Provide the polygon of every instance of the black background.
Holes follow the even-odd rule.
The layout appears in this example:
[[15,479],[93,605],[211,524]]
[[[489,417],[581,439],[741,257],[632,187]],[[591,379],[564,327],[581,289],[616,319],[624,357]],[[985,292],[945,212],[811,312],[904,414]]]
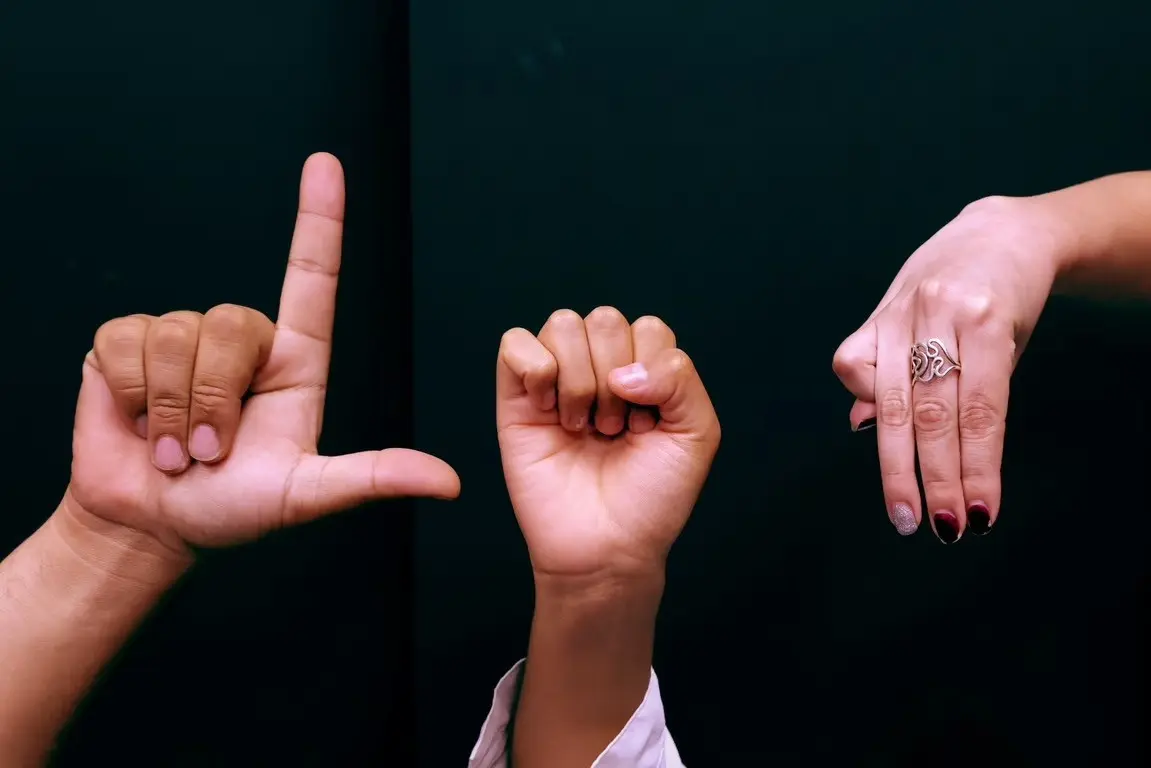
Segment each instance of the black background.
[[974,765],[1143,764],[1148,432],[1145,366],[1151,320],[1143,307],[1053,301],[1015,378],[1005,470],[1005,510],[993,535],[944,548],[926,532],[901,540],[885,521],[872,434],[848,433],[848,398],[829,371],[834,347],[868,315],[904,258],[970,200],[992,193],[1028,195],[1110,172],[1151,166],[1151,73],[1143,53],[1151,9],[1122,2],[631,3],[421,0],[408,12],[400,3],[293,0],[169,7],[130,1],[108,7],[68,2],[0,7],[0,210],[8,413],[1,550],[11,549],[51,511],[67,480],[68,434],[80,362],[97,325],[115,315],[240,302],[274,313],[301,161],[315,149],[336,152],[348,169],[349,219],[325,451],[411,444],[454,462],[465,491],[456,505],[419,504],[414,524],[405,504],[381,505],[206,559],[128,649],[65,735],[58,765],[409,765],[447,766],[464,764],[500,675],[523,653],[531,609],[530,570],[502,485],[492,419],[493,358],[503,328],[540,325],[554,308],[608,305],[667,318],[703,373],[724,424],[725,442],[704,497],[673,555],[656,656],[670,724],[688,765]]

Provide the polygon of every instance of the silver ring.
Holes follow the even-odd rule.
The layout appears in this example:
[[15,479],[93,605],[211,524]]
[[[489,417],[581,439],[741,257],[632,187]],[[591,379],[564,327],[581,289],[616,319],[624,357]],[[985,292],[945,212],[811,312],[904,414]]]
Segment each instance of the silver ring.
[[961,368],[959,363],[948,351],[942,341],[935,337],[926,341],[914,344],[911,348],[911,369],[913,380],[918,382],[927,383],[936,378],[941,378],[953,371],[960,372]]

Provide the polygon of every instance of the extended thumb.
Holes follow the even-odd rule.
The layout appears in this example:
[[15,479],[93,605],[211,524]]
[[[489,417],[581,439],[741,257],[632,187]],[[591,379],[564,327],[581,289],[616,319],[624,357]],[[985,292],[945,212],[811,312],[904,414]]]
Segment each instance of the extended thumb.
[[298,524],[374,500],[404,497],[456,498],[460,492],[460,479],[452,467],[442,460],[421,452],[407,449],[393,448],[380,451],[369,451],[334,457],[307,456],[299,463],[290,481],[286,517],[290,524]]

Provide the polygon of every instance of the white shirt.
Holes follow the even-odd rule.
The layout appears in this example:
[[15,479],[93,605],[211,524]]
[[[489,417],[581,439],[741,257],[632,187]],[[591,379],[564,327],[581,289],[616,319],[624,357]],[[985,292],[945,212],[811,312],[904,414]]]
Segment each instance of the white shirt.
[[[657,679],[653,670],[645,697],[624,728],[593,763],[592,768],[685,768],[666,725]],[[509,747],[506,736],[512,715],[512,707],[525,662],[521,660],[501,678],[494,692],[492,705],[469,760],[468,768],[507,768]]]

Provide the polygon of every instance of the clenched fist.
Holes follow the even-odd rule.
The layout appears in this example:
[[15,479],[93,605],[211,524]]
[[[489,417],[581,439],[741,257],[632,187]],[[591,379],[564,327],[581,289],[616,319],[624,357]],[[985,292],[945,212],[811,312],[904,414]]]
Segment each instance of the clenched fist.
[[184,553],[187,545],[220,546],[252,540],[272,530],[303,522],[374,499],[398,496],[456,497],[460,480],[444,461],[415,451],[394,449],[334,457],[317,456],[327,384],[341,247],[344,200],[343,174],[338,162],[328,154],[310,157],[302,174],[299,210],[276,324],[255,310],[226,304],[203,314],[176,311],[159,317],[136,315],[111,321],[100,329],[85,363],[75,422],[69,508],[79,514],[150,534],[168,547]]
[[615,308],[600,307],[584,318],[568,309],[555,312],[537,335],[518,327],[504,333],[497,364],[497,417],[499,441],[508,489],[537,576],[580,579],[624,577],[662,567],[669,550],[685,524],[701,490],[720,441],[720,425],[703,384],[688,356],[677,347],[673,331],[657,317],[641,317],[632,324]]

